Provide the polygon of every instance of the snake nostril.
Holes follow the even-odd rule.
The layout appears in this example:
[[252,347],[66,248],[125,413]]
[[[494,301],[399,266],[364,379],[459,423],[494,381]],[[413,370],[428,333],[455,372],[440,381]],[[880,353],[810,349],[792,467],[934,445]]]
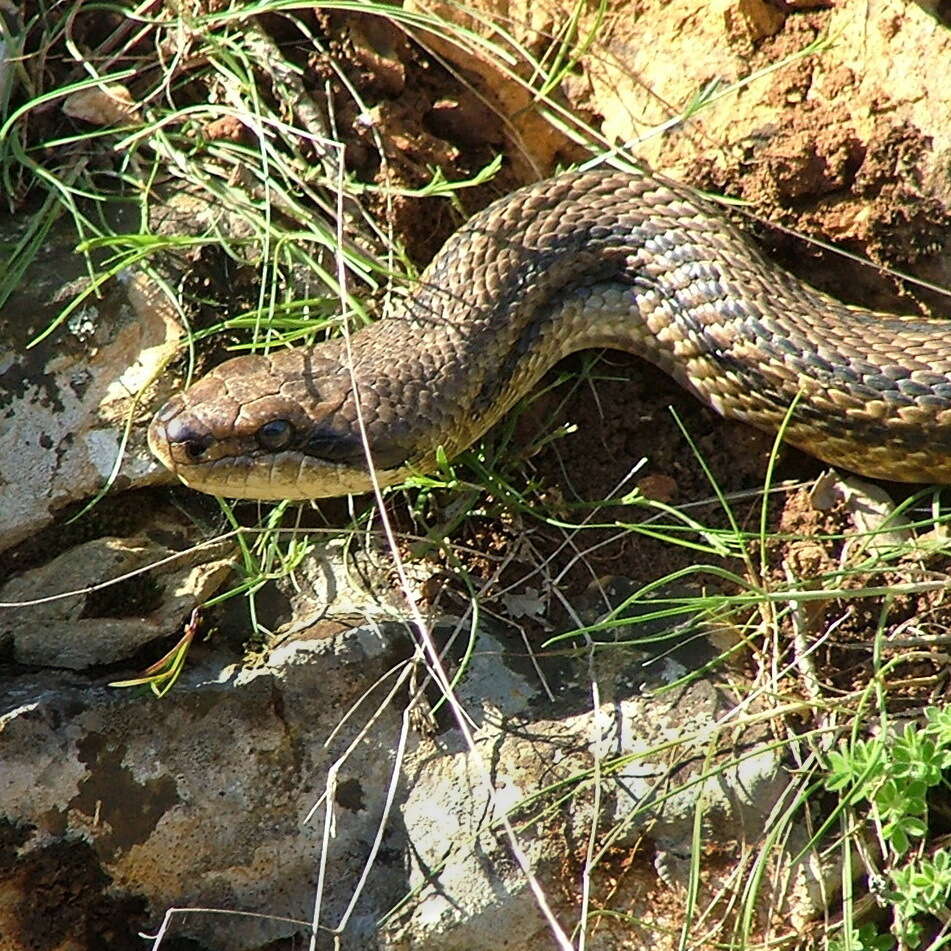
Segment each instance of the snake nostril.
[[207,451],[216,441],[213,435],[202,431],[203,427],[197,426],[195,420],[186,416],[178,415],[163,424],[157,417],[153,427],[157,424],[164,436],[165,441],[170,449],[176,449],[190,461],[195,462],[201,459]]
[[204,454],[211,444],[213,440],[207,437],[202,439],[195,438],[186,440],[183,444],[186,455],[193,460],[198,460]]

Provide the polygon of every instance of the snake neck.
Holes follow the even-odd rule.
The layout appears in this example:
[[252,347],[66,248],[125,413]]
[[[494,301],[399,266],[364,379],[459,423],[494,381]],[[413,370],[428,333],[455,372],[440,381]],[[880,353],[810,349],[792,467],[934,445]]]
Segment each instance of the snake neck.
[[650,215],[651,196],[664,200],[657,183],[645,177],[596,172],[567,176],[526,189],[487,208],[453,234],[400,310],[355,337],[354,369],[361,387],[391,405],[400,441],[421,450],[411,462],[424,466],[439,445],[451,454],[469,444],[495,422],[558,360],[572,351],[598,346],[620,347],[663,362],[663,348],[654,348],[630,292],[640,280],[641,263],[659,232]]
[[[639,173],[596,170],[564,175],[506,197],[475,216],[447,242],[401,311],[359,335],[358,377],[377,392],[386,387],[402,443],[415,448],[414,464],[430,465],[437,445],[451,454],[471,443],[495,422],[557,361],[573,351],[594,347],[625,349],[659,366],[719,412],[772,432],[784,425],[788,440],[827,460],[892,478],[915,480],[936,475],[922,460],[937,441],[951,455],[951,418],[943,428],[938,416],[951,412],[951,334],[946,324],[884,315],[844,305],[772,265],[711,205],[686,190]],[[907,340],[930,351],[917,365],[907,354]]]

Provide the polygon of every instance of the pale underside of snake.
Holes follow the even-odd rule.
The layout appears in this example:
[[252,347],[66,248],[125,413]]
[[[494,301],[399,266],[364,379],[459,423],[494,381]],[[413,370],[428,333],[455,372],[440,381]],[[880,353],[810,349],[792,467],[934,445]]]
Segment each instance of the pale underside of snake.
[[475,215],[447,241],[398,311],[353,335],[348,352],[342,340],[229,360],[162,407],[150,427],[149,444],[160,461],[194,489],[230,497],[264,499],[304,499],[370,491],[367,446],[381,486],[434,468],[440,446],[450,459],[484,433],[559,359],[582,348],[605,347],[630,351],[654,363],[723,415],[774,433],[818,458],[869,476],[909,482],[951,482],[951,321],[884,314],[842,304],[768,262],[711,204],[683,188],[642,173],[595,170],[568,173],[518,190]]

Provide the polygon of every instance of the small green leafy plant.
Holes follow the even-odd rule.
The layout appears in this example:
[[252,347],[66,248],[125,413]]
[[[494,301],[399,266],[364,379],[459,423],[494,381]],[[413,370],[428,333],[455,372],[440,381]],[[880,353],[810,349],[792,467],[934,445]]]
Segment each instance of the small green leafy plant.
[[828,951],[890,951],[895,945],[895,939],[890,935],[880,933],[874,924],[868,923],[859,928],[851,928],[850,933],[850,939],[838,938],[831,940],[828,944]]
[[[893,913],[892,933],[902,947],[917,948],[924,941],[926,918],[945,918],[951,897],[951,852],[941,848],[929,856],[904,859],[915,840],[923,840],[928,831],[928,791],[947,782],[945,774],[951,764],[951,708],[927,708],[923,725],[908,724],[900,735],[885,735],[843,744],[828,754],[827,788],[840,793],[846,806],[868,805],[870,819],[885,850],[891,887],[884,896]],[[830,949],[885,949],[891,946],[891,936],[879,934],[874,925],[866,925],[830,942]],[[951,942],[947,926],[929,942],[929,949],[941,948]]]

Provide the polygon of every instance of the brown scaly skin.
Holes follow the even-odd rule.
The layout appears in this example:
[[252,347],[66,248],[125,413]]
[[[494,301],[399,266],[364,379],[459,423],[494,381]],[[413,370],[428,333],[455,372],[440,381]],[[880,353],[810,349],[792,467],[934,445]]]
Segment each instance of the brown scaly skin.
[[719,412],[775,433],[793,406],[784,438],[825,461],[874,477],[913,482],[951,482],[951,322],[886,315],[844,305],[770,264],[708,203],[681,188],[640,173],[595,170],[569,173],[518,190],[471,218],[441,249],[401,311],[352,336],[352,370],[342,341],[227,361],[161,409],[149,429],[149,443],[155,455],[187,484],[199,490],[243,499],[318,498],[372,489],[354,394],[355,383],[369,448],[382,486],[433,467],[438,446],[451,457],[485,432],[554,362],[574,350],[605,346],[632,351],[658,365]]

